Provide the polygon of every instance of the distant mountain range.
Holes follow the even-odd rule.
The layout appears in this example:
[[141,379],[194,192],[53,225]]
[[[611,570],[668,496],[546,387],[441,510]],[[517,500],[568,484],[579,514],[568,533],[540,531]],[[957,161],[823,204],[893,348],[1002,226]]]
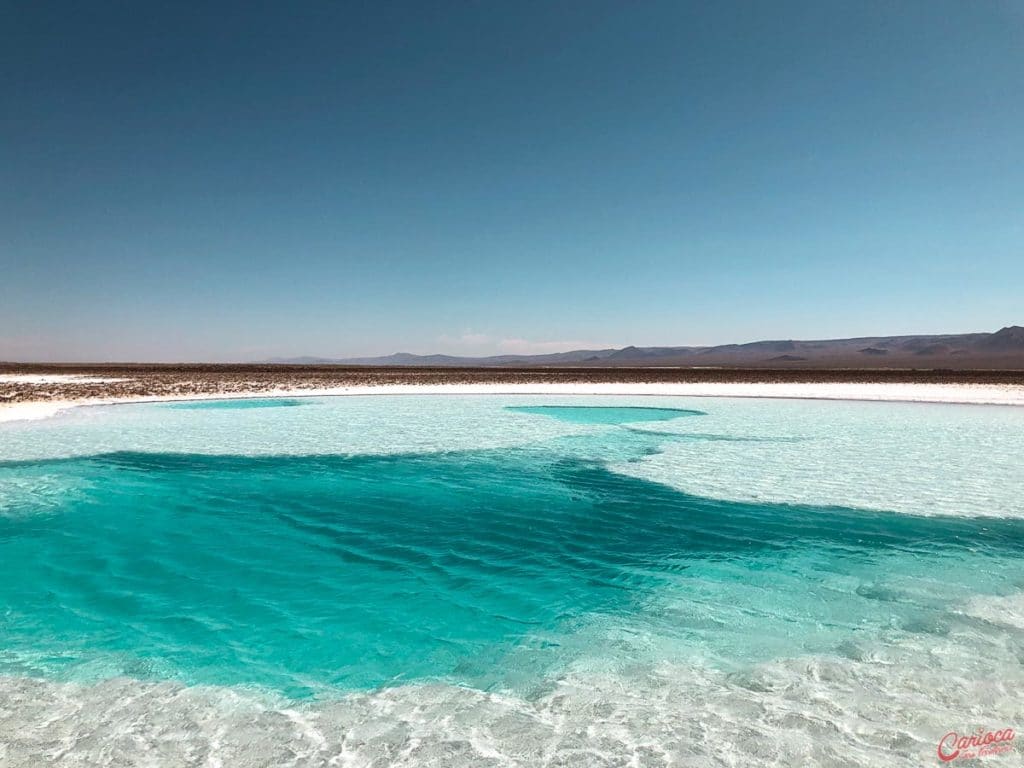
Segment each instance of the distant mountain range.
[[627,367],[678,366],[684,367],[877,368],[1024,369],[1024,326],[1008,326],[996,332],[946,335],[913,335],[824,340],[776,340],[714,346],[646,347],[629,346],[619,349],[577,350],[560,353],[533,355],[504,355],[477,357],[399,353],[386,356],[337,359],[314,357],[280,358],[265,362],[283,364],[327,364],[373,366],[458,367],[580,366],[585,367]]

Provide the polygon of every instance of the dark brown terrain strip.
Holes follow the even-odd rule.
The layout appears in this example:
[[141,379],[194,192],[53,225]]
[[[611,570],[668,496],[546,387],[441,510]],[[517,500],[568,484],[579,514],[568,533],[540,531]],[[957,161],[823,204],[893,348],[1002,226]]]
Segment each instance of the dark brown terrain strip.
[[485,367],[383,367],[326,365],[228,364],[32,364],[0,363],[0,374],[72,374],[125,380],[102,383],[0,383],[0,403],[46,400],[154,396],[185,396],[199,394],[232,394],[288,389],[301,390],[334,387],[400,384],[603,383],[879,383],[1024,384],[1024,371],[1016,370],[722,368],[583,367],[535,367],[513,368]]

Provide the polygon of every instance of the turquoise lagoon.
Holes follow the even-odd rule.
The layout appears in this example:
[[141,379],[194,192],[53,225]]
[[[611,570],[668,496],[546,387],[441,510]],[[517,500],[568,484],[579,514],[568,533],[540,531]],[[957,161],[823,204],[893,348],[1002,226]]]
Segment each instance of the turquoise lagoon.
[[0,765],[920,765],[947,731],[1020,726],[1024,653],[1024,410],[1003,407],[667,398],[382,396],[235,400],[81,408],[45,422],[0,424],[0,429]]

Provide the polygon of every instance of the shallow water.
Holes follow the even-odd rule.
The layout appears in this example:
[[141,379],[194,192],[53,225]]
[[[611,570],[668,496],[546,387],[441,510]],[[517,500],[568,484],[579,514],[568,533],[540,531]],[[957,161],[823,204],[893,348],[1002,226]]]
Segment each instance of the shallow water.
[[[185,409],[167,404],[90,409],[44,423],[0,430],[0,556],[7,576],[0,584],[0,732],[13,735],[0,749],[0,764],[327,764],[334,757],[355,765],[716,765],[918,765],[948,730],[1014,726],[1024,717],[1017,689],[1024,680],[1024,521],[1016,504],[1020,415],[1016,409],[708,400],[593,398],[571,405],[553,398],[414,398],[257,399],[244,408]],[[801,480],[786,498],[759,498],[764,460]],[[949,471],[972,463],[1012,469],[987,486]],[[884,476],[903,506],[872,507],[878,490],[857,484]],[[850,473],[844,461],[871,454],[872,438],[881,458]],[[806,481],[831,461],[835,475],[824,488]],[[711,476],[729,492],[694,493]],[[936,436],[956,433],[956,442],[927,449]],[[906,466],[885,464],[891,452],[905,457]],[[939,509],[920,490],[944,496]],[[740,466],[717,472],[728,457]]]
[[538,405],[536,406],[508,406],[507,410],[518,413],[552,417],[568,423],[598,425],[618,425],[651,421],[665,421],[686,416],[707,415],[700,411],[677,408],[663,408],[636,406],[588,406]]
[[177,410],[242,410],[260,408],[269,408],[292,407],[308,404],[308,402],[295,398],[242,398],[221,400],[216,399],[174,402],[168,403],[162,407]]

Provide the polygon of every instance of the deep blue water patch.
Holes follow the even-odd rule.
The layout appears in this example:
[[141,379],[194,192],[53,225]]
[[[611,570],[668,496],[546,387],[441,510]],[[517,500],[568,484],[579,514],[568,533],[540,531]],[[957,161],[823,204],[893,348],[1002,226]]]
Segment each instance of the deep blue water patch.
[[836,648],[855,631],[942,631],[957,595],[1019,589],[1024,520],[928,518],[877,512],[709,500],[612,472],[601,463],[550,451],[526,449],[419,455],[254,457],[150,453],[115,453],[83,458],[0,463],[0,494],[6,501],[0,520],[0,672],[80,679],[119,675],[200,683],[261,685],[301,698],[397,682],[441,678],[484,688],[531,685],[580,656],[623,653],[623,636],[659,647],[663,658],[693,652],[739,662]]
[[237,398],[235,399],[203,400],[167,403],[164,407],[175,410],[242,410],[272,408],[294,407],[306,404],[303,400],[294,398]]
[[526,414],[546,416],[567,422],[582,424],[611,425],[653,421],[665,421],[681,417],[707,415],[702,411],[687,409],[655,407],[585,406],[543,406],[507,406],[507,410]]
[[670,438],[674,440],[679,440],[713,442],[767,443],[792,443],[803,442],[805,438],[781,437],[749,436],[705,433],[659,431],[651,429],[631,427],[626,426],[626,430],[635,433],[648,436]]

